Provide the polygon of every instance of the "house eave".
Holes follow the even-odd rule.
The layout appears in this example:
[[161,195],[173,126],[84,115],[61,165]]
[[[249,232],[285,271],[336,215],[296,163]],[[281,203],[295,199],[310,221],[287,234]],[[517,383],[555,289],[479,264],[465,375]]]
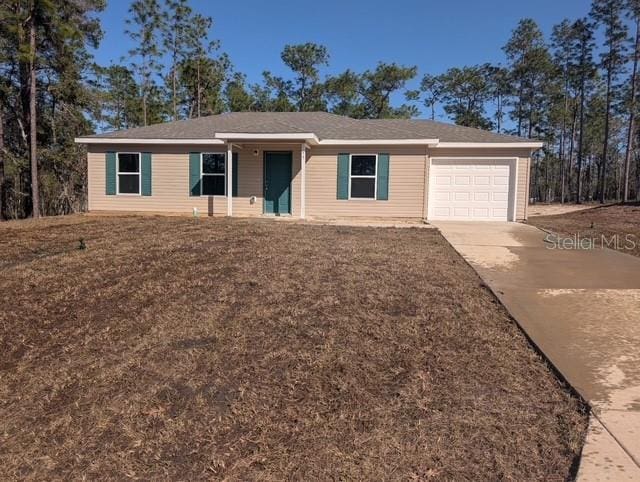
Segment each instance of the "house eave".
[[537,149],[543,147],[543,143],[536,141],[534,142],[440,142],[434,147],[443,148],[512,148]]
[[414,145],[435,146],[439,143],[438,139],[324,139],[319,141],[318,145],[394,145]]
[[319,141],[318,137],[312,133],[263,133],[223,132],[216,132],[213,137],[224,142],[231,141],[261,141],[304,142],[313,145],[317,145]]
[[222,145],[226,143],[223,140],[217,139],[178,139],[156,138],[120,138],[98,137],[79,137],[74,139],[74,142],[80,144],[138,144],[181,145],[187,144],[196,145]]

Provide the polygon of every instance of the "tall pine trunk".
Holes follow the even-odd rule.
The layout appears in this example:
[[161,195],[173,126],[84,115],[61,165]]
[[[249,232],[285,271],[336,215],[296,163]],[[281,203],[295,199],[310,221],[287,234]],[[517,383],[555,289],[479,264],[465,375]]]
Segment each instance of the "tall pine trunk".
[[4,121],[3,108],[0,104],[0,221],[4,220],[4,180],[5,176],[4,169],[5,149],[4,142]]
[[583,148],[584,140],[584,115],[585,93],[585,85],[586,81],[583,73],[581,80],[580,96],[579,131],[577,163],[577,180],[576,201],[577,205],[582,203],[582,179],[581,174],[583,163],[583,156],[584,152]]
[[[640,52],[640,16],[636,20],[636,25],[635,46],[633,56],[634,59],[631,80],[631,94],[627,141],[625,155],[623,179],[623,202],[629,202],[629,189],[631,157],[633,149],[633,145],[635,125],[636,87],[637,77],[638,59]],[[636,186],[637,190],[640,186]]]
[[561,197],[560,201],[562,205],[565,201],[566,170],[565,152],[566,138],[566,118],[568,106],[568,80],[565,80],[563,113],[562,122],[561,135],[559,149],[559,154],[561,177]]
[[611,65],[608,65],[607,72],[607,79],[605,107],[605,115],[604,138],[601,162],[601,167],[599,170],[599,193],[600,203],[604,203],[606,195],[606,167],[608,155],[610,124],[611,96],[612,72]]
[[143,87],[144,92],[143,93],[143,125],[147,127],[147,92],[146,81]]
[[174,65],[172,71],[172,79],[173,101],[173,119],[174,121],[178,120],[177,107],[177,85],[176,72],[175,59],[174,61]]
[[199,118],[201,115],[201,95],[200,74],[200,58],[199,56],[197,63],[197,89],[196,87],[197,93],[197,117]]
[[147,102],[149,85],[148,82],[148,75],[149,77],[146,55],[142,54],[142,60],[141,58],[143,71],[142,80],[142,84],[143,94],[142,98],[143,108],[143,125],[147,127]]
[[573,156],[575,148],[575,139],[577,123],[578,111],[577,107],[574,105],[572,109],[572,117],[571,132],[570,136],[568,158],[566,170],[566,187],[567,197],[568,201],[571,197],[572,189]]
[[32,7],[29,31],[29,43],[30,47],[29,64],[29,75],[30,79],[29,98],[30,150],[31,183],[32,205],[32,214],[34,218],[40,218],[40,203],[38,179],[37,150],[37,133],[36,100],[37,102],[35,56],[36,58],[36,38],[35,9],[32,3]]

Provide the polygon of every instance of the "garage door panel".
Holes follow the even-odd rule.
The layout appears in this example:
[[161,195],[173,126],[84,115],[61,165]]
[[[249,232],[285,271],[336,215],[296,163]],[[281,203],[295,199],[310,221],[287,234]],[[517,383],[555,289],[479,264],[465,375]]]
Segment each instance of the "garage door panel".
[[434,215],[438,217],[446,218],[452,216],[451,208],[447,207],[435,207],[434,210]]
[[434,195],[435,200],[438,201],[449,201],[451,197],[449,192],[436,192]]
[[493,201],[499,202],[504,201],[508,201],[508,192],[493,192],[492,195]]
[[482,220],[507,220],[510,212],[509,208],[511,181],[514,176],[510,162],[503,160],[490,161],[486,160],[443,160],[433,160],[431,167],[430,176],[429,210],[431,219]]

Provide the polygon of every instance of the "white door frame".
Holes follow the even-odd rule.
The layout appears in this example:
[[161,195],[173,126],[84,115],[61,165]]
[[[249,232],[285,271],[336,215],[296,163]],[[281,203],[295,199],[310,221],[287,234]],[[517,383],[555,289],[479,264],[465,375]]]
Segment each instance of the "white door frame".
[[432,170],[432,165],[433,161],[490,161],[509,162],[513,168],[510,169],[509,184],[509,191],[513,190],[513,200],[511,208],[511,216],[508,215],[508,221],[515,222],[517,218],[518,180],[518,170],[519,158],[511,156],[507,157],[485,156],[437,156],[429,158],[428,191],[427,195],[428,199],[427,220],[431,220],[433,207],[432,196],[432,184],[431,180]]

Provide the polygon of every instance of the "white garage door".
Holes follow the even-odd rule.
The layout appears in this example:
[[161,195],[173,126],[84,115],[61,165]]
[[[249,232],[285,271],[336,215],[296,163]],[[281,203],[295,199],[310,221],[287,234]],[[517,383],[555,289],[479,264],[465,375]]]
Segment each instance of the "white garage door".
[[473,160],[433,159],[431,164],[429,180],[429,219],[436,220],[469,220],[506,221],[512,219],[512,209],[514,196],[513,187],[515,175],[512,171],[513,161],[507,160]]

